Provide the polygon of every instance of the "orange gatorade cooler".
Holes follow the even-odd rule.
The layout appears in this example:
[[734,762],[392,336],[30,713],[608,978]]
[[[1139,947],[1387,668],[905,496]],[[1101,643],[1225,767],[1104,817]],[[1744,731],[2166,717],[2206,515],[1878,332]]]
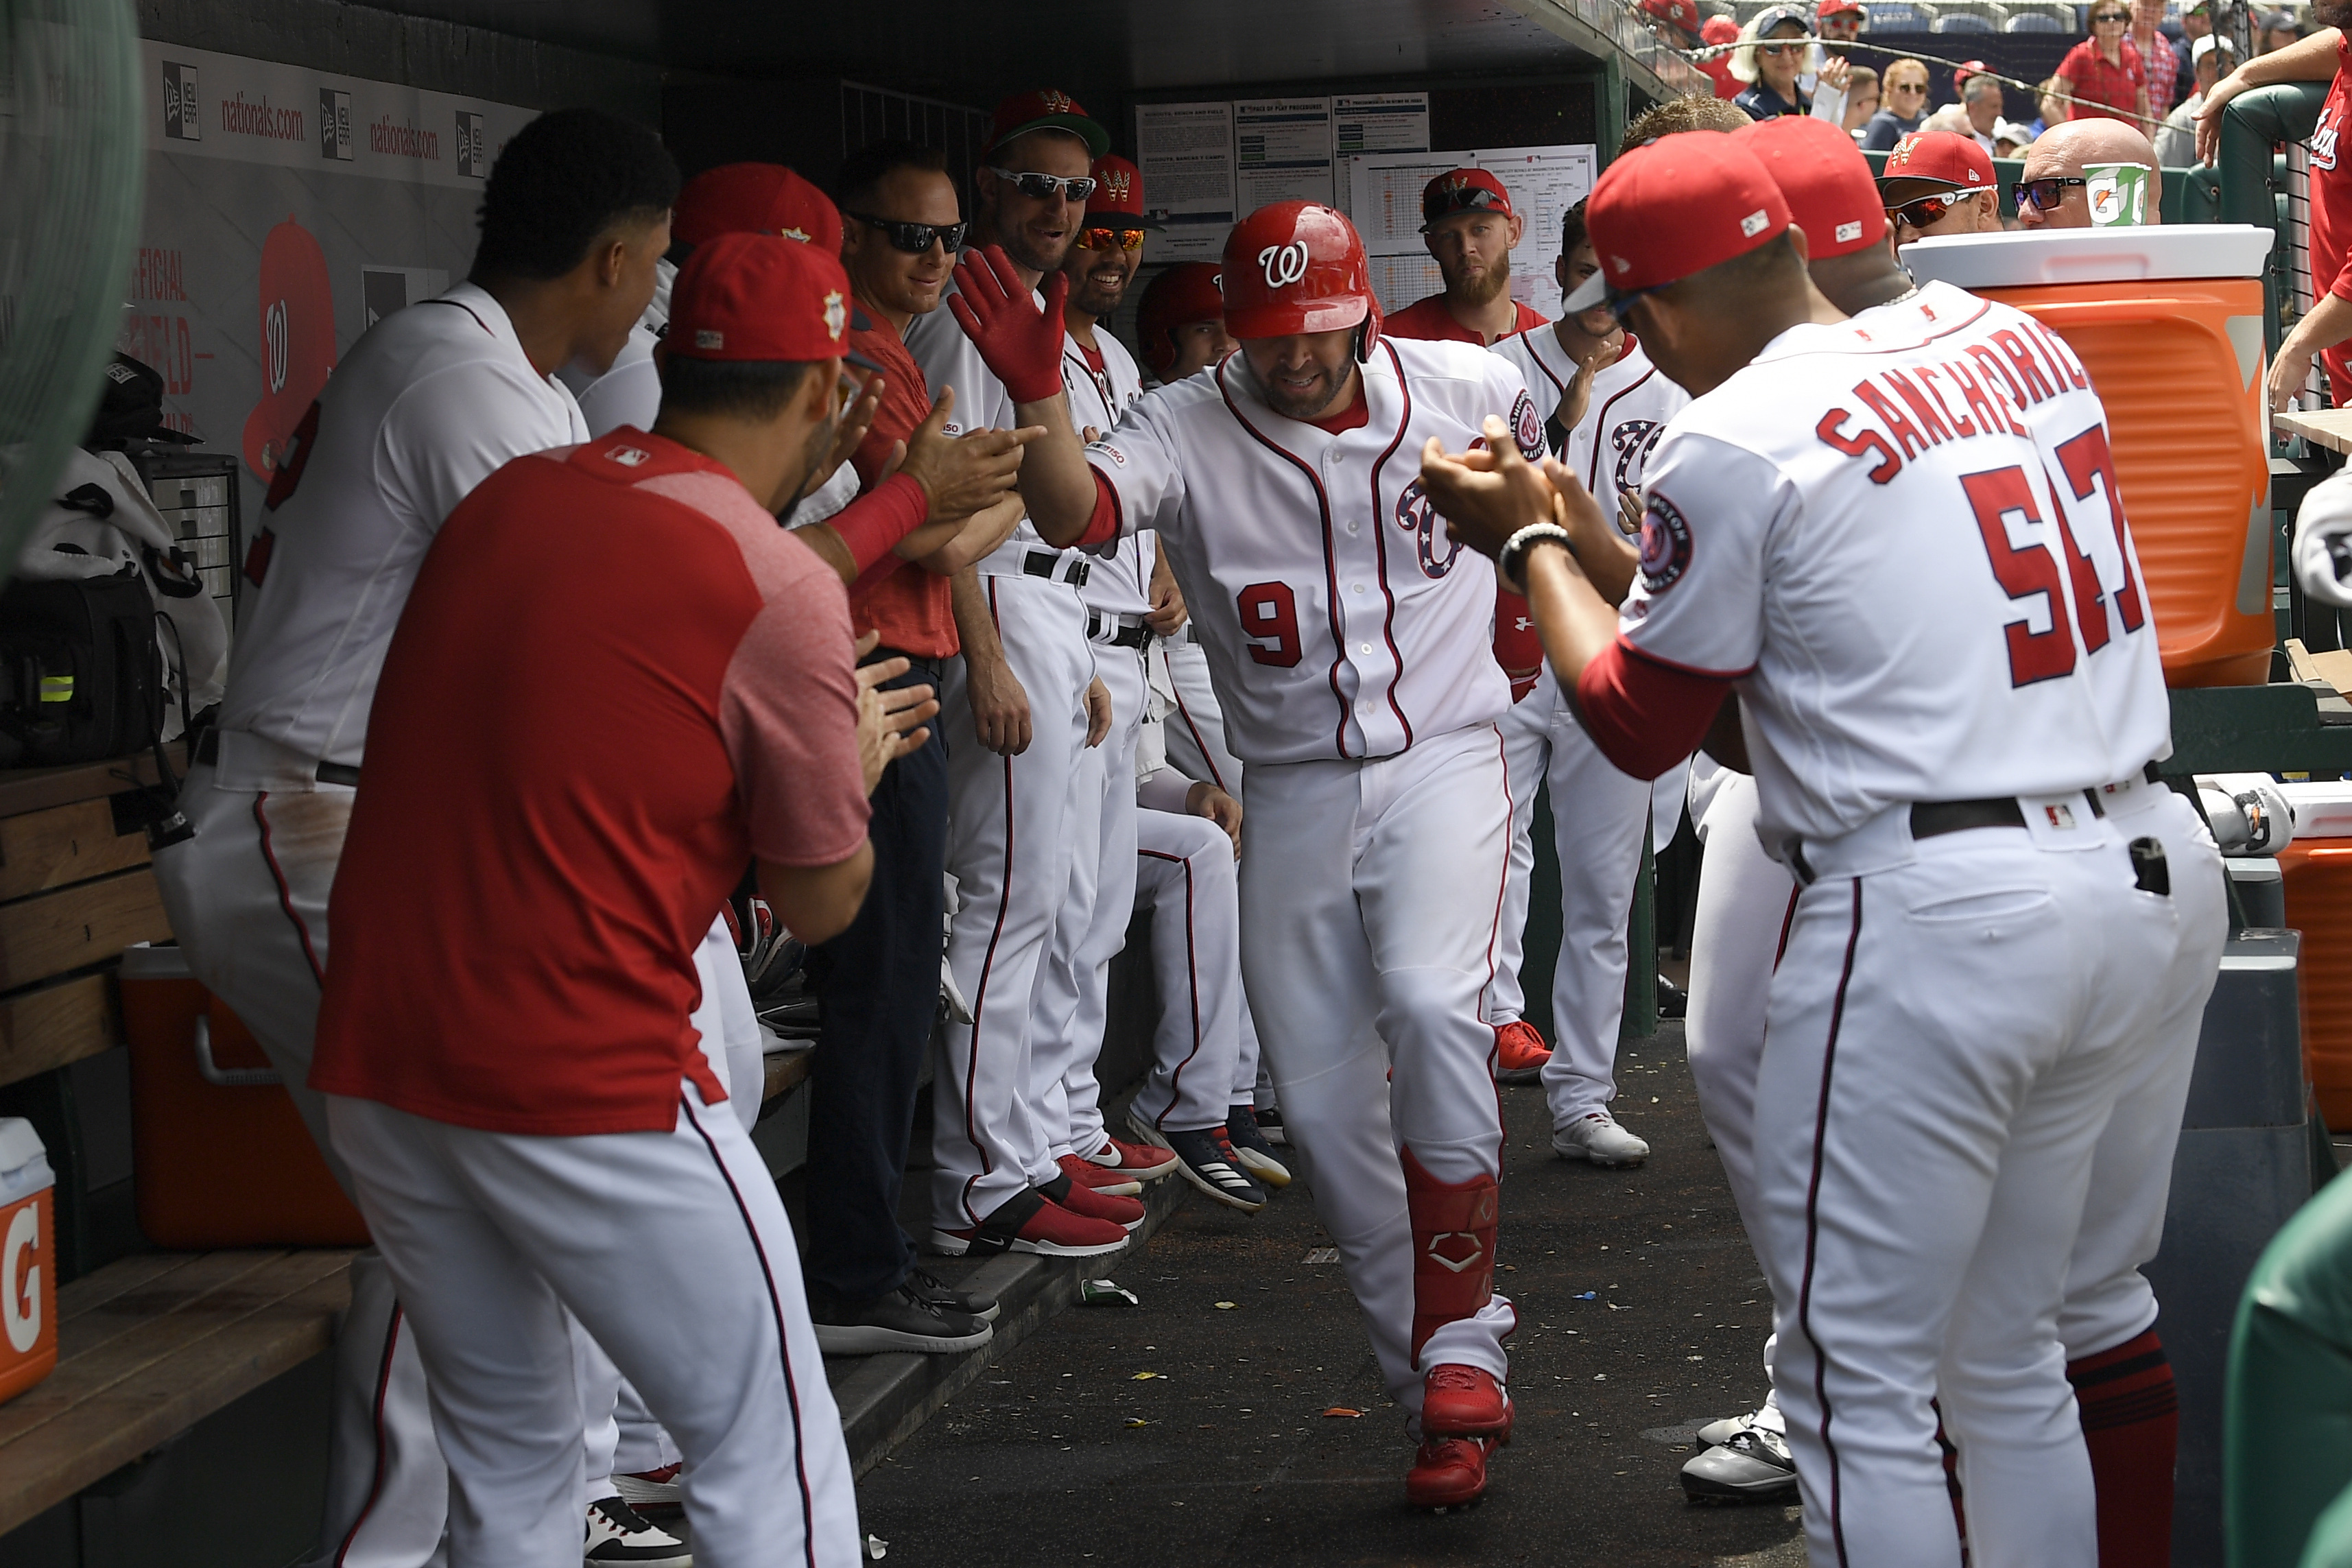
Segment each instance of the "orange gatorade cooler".
[[2352,948],[2352,782],[2287,783],[2281,788],[2295,813],[2295,837],[2277,856],[2284,879],[2287,924],[2303,932],[2305,961],[2299,968],[2305,1058],[2321,1111],[2331,1130],[2352,1130],[2352,966],[2340,962],[2340,955]]
[[364,1246],[370,1240],[364,1221],[338,1185],[277,1074],[248,1030],[191,974],[180,948],[142,943],[125,951],[119,976],[124,1034],[130,1049],[136,1208],[142,1234],[156,1247],[184,1250],[278,1246]]
[[1922,238],[1902,248],[1901,261],[1918,280],[1938,279],[2019,308],[2054,329],[2085,366],[2105,409],[2119,487],[2146,579],[2168,686],[2258,685],[2267,680],[2276,631],[2273,614],[2262,270],[2273,239],[2270,230],[2249,225],[2182,225],[2012,232]]
[[0,1117],[0,1401],[10,1399],[42,1381],[54,1370],[57,1359],[54,1180],[42,1142],[28,1121]]

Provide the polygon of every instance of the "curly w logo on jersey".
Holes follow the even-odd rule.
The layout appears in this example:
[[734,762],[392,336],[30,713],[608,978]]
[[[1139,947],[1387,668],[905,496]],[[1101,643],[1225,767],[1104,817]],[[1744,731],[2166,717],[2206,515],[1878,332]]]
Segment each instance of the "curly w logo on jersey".
[[1647,456],[1655,447],[1665,427],[1663,420],[1633,419],[1617,425],[1610,433],[1610,440],[1615,458],[1613,476],[1618,489],[1637,489],[1641,483],[1643,470]]

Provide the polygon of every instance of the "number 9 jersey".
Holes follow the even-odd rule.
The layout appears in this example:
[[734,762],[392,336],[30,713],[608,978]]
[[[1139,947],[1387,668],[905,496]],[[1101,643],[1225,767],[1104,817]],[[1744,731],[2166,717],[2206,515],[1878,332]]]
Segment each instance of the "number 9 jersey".
[[[1840,836],[1899,803],[2065,793],[2130,776],[2169,750],[2168,721],[2154,637],[2114,488],[2095,395],[2070,381],[2069,361],[1998,307],[1951,289],[1908,316],[1886,307],[1856,322],[1800,325],[1674,419],[1647,465],[1640,576],[1622,610],[1622,634],[1636,657],[1683,670],[1738,679],[1759,792],[1759,835],[1768,846]],[[2033,385],[2054,401],[2053,377],[2096,434],[2075,448],[2080,483],[2052,479],[2063,457],[2036,439]]]
[[1335,432],[1274,413],[1259,393],[1242,354],[1230,355],[1210,374],[1146,394],[1087,454],[1113,496],[1121,533],[1158,530],[1210,660],[1234,752],[1248,764],[1392,756],[1424,740],[1496,720],[1509,708],[1509,687],[1490,648],[1496,582],[1486,559],[1450,540],[1420,480],[1421,449],[1433,436],[1454,452],[1480,444],[1486,416],[1503,416],[1530,458],[1544,453],[1542,420],[1517,368],[1474,345],[1381,338],[1362,365],[1362,423]]

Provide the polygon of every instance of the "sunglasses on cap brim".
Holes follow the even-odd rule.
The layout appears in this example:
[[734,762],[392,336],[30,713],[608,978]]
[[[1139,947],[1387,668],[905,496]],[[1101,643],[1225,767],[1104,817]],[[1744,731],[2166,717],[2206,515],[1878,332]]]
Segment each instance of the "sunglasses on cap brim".
[[910,255],[925,255],[936,244],[943,246],[949,255],[953,256],[960,251],[969,228],[968,220],[947,225],[932,225],[883,218],[845,210],[842,216],[863,224],[883,234],[893,248]]
[[1613,319],[1622,321],[1627,310],[1638,300],[1672,286],[1674,279],[1629,290],[1620,290],[1608,284],[1603,274],[1596,271],[1564,298],[1561,308],[1565,314],[1574,315],[1595,310],[1606,309]]
[[1472,185],[1440,193],[1436,197],[1423,200],[1424,231],[1445,217],[1465,212],[1507,210],[1507,199],[1484,187]]

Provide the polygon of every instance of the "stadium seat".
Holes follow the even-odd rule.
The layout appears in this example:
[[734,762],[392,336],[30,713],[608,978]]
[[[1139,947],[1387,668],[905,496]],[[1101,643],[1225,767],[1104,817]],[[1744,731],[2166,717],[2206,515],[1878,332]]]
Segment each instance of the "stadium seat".
[[2010,33],[2069,34],[2074,30],[2053,16],[2038,12],[2021,12],[2011,16],[2003,30]]
[[2000,30],[1992,17],[1972,10],[1967,11],[1947,8],[1934,22],[1931,31],[1939,34],[1993,34]]

